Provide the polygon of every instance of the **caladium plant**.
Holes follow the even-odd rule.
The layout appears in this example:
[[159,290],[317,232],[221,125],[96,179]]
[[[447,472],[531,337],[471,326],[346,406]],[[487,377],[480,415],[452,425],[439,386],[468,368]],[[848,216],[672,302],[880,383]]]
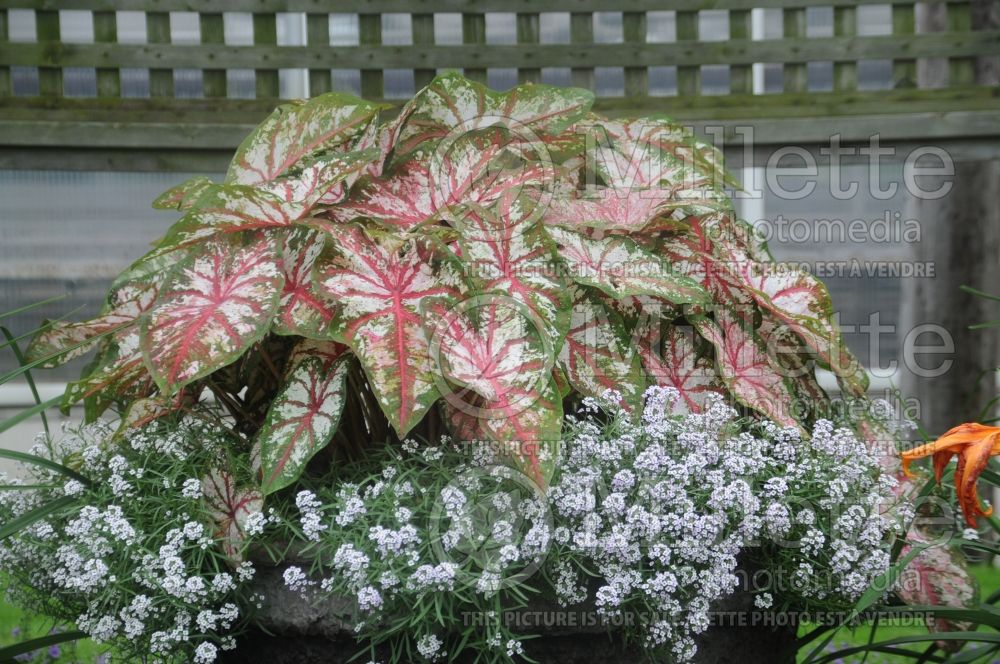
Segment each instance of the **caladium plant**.
[[[678,407],[697,411],[710,391],[727,394],[748,413],[804,427],[814,412],[793,402],[823,400],[815,369],[831,369],[851,395],[865,392],[864,372],[843,346],[824,285],[808,274],[777,271],[769,254],[732,210],[720,154],[665,117],[607,120],[591,112],[593,97],[588,91],[529,84],[498,93],[450,72],[440,76],[390,117],[388,108],[340,93],[280,106],[241,144],[222,183],[196,177],[164,193],[153,205],[182,214],[157,245],[117,278],[101,315],[88,322],[52,325],[34,340],[29,354],[50,364],[96,347],[96,358],[66,393],[66,404],[86,399],[90,418],[113,404],[139,423],[189,406],[210,391],[257,453],[261,495],[292,485],[324,448],[450,432],[457,438],[520,443],[510,460],[542,485],[547,481],[546,443],[558,440],[565,402],[614,390],[633,412],[650,384],[670,385],[682,393]],[[223,526],[238,529],[238,513]]]

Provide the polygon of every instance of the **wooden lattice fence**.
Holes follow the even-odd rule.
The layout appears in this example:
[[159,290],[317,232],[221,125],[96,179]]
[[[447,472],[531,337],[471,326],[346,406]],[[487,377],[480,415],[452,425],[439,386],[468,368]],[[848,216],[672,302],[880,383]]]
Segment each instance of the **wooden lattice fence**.
[[[975,85],[976,57],[1000,55],[1000,31],[973,29],[970,1],[946,0],[947,31],[920,33],[916,18],[921,3],[891,3],[891,34],[869,35],[859,28],[859,6],[879,4],[869,0],[547,0],[229,0],[221,3],[186,0],[0,0],[0,167],[24,167],[189,169],[216,163],[279,99],[279,70],[308,70],[308,93],[316,94],[333,88],[331,70],[359,70],[362,96],[376,100],[385,96],[385,71],[410,70],[417,89],[443,68],[462,68],[469,77],[485,81],[490,68],[516,69],[519,81],[540,81],[545,68],[569,69],[571,83],[593,89],[595,68],[622,68],[624,95],[601,97],[597,108],[608,113],[664,112],[682,118],[731,126],[745,121],[754,124],[759,142],[819,142],[836,130],[847,140],[861,140],[872,132],[883,132],[886,140],[992,138],[1000,135],[1000,88]],[[60,35],[60,11],[89,11],[93,27],[93,43],[71,43]],[[881,90],[859,90],[858,62],[872,60],[891,61],[891,85]],[[171,12],[197,13],[200,43],[171,43]],[[144,12],[146,43],[122,43],[118,38],[118,12]],[[252,14],[252,44],[235,44],[227,38],[223,11]],[[499,13],[516,16],[516,43],[488,43],[487,17]],[[357,16],[357,45],[330,45],[330,19],[333,14]],[[34,12],[35,40],[12,42],[7,35],[10,9]],[[287,12],[303,17],[305,27],[303,44],[278,44],[277,16]],[[753,33],[753,12],[764,8],[782,12],[782,36],[766,39]],[[611,43],[595,40],[594,22],[597,11],[621,13],[621,35]],[[227,70],[254,69],[254,99],[236,99],[227,87]],[[92,97],[66,96],[66,71],[93,70],[96,81]],[[931,89],[918,87],[920,62],[947,61],[947,86]],[[722,11],[728,19],[728,40],[706,39],[699,31],[701,13]],[[122,97],[122,70],[148,69],[148,98]],[[437,43],[435,14],[461,14],[461,43]],[[383,43],[383,15],[409,17],[410,43]],[[675,67],[676,95],[650,94],[649,70],[658,67]],[[754,83],[754,64],[781,68],[782,91],[765,95]],[[727,94],[702,94],[702,68],[727,67],[729,86]],[[540,10],[569,19],[568,39],[556,44],[540,27]],[[811,91],[806,67],[813,62],[832,63],[833,90]],[[651,12],[672,12],[673,38],[650,40],[647,19]],[[201,92],[188,99],[175,95],[176,72],[201,70]],[[832,36],[808,35],[807,10],[832,9]],[[12,71],[37,68],[37,90],[15,95]]]

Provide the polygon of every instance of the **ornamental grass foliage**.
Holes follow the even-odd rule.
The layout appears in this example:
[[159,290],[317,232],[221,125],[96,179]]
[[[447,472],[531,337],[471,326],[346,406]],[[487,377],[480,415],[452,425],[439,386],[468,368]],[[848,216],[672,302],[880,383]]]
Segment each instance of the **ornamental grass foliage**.
[[[279,107],[240,145],[222,184],[198,176],[162,194],[153,205],[183,214],[151,250],[115,279],[99,316],[86,322],[49,322],[28,348],[28,362],[48,368],[93,351],[93,359],[65,394],[64,407],[83,402],[88,424],[48,457],[88,479],[80,488],[33,469],[42,488],[1,494],[3,515],[33,523],[0,553],[19,601],[152,659],[211,662],[261,600],[249,598],[249,550],[279,556],[292,543],[306,547],[311,563],[286,570],[286,583],[309,597],[346,596],[357,605],[356,633],[374,647],[389,641],[398,661],[450,659],[477,647],[495,662],[520,657],[524,638],[497,617],[538,597],[570,606],[589,601],[606,620],[628,611],[643,616],[628,635],[670,659],[689,659],[712,602],[736,590],[738,561],[749,551],[789,579],[826,578],[817,590],[798,584],[758,598],[760,604],[848,606],[888,564],[887,544],[900,530],[888,513],[891,480],[857,438],[823,419],[832,404],[816,379],[817,368],[832,370],[845,396],[864,400],[866,374],[841,341],[825,286],[809,274],[780,268],[733,210],[720,154],[665,117],[608,120],[592,112],[593,94],[583,90],[524,84],[500,94],[453,73],[441,75],[397,111],[347,95],[329,94]],[[44,499],[65,499],[73,506],[43,516],[30,510]],[[474,630],[460,621],[468,611],[490,617]],[[803,543],[798,547],[756,546],[784,538]],[[121,417],[113,429],[101,421],[109,409]],[[862,417],[867,432],[881,425]]]

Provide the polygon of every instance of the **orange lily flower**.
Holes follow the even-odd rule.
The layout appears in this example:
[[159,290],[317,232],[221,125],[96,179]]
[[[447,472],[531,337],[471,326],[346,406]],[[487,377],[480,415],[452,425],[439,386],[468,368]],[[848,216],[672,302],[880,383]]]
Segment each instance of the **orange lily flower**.
[[972,527],[976,527],[976,515],[989,516],[993,509],[983,510],[978,498],[976,484],[979,476],[986,466],[991,456],[1000,455],[1000,428],[974,423],[965,423],[951,429],[935,441],[901,453],[903,471],[909,476],[913,476],[909,469],[910,462],[933,454],[934,476],[939,483],[944,470],[954,455],[959,456],[955,473],[955,484],[959,503],[968,524]]

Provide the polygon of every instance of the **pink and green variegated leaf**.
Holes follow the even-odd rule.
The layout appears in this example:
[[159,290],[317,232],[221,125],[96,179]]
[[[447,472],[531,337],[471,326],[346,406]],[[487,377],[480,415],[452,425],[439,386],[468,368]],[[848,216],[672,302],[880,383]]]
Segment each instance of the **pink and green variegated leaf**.
[[75,323],[57,321],[49,323],[47,327],[32,339],[26,354],[27,360],[31,362],[58,355],[40,365],[44,368],[57,367],[90,351],[103,339],[121,331],[135,322],[137,318],[151,306],[156,297],[158,287],[153,283],[132,282],[114,290],[103,314],[91,320]]
[[215,469],[202,479],[202,491],[206,507],[212,520],[214,535],[227,559],[234,565],[242,562],[247,537],[245,530],[246,521],[251,515],[262,511],[264,497],[258,489],[247,487],[238,487],[232,475],[224,470]]
[[334,335],[345,342],[359,359],[383,411],[399,435],[404,436],[422,417],[439,396],[435,381],[435,371],[429,355],[429,342],[420,320],[419,307],[423,299],[436,296],[453,297],[456,290],[442,281],[424,243],[387,234],[371,235],[360,227],[348,224],[338,235],[327,237],[327,248],[316,267],[316,276],[320,289],[337,303],[338,310],[332,328]]
[[460,444],[492,441],[484,426],[485,420],[478,415],[484,406],[484,399],[470,390],[458,392],[461,399],[461,407],[455,406],[448,399],[443,399],[440,404],[445,422],[451,435],[452,440]]
[[192,208],[201,196],[217,185],[209,178],[202,176],[195,176],[163,193],[153,201],[152,208],[159,209],[186,210]]
[[317,355],[302,358],[291,368],[287,381],[270,406],[263,426],[258,435],[260,441],[263,479],[261,485],[265,495],[278,490],[296,481],[311,458],[331,441],[344,408],[347,376],[350,365],[350,355],[344,355],[332,361]]
[[784,426],[800,426],[794,414],[795,395],[784,374],[784,369],[770,355],[752,330],[746,329],[746,322],[739,316],[719,308],[715,312],[715,322],[702,317],[694,321],[697,331],[716,348],[716,368],[728,390],[742,403]]
[[816,353],[823,366],[831,369],[844,384],[847,393],[861,397],[867,391],[868,379],[863,367],[847,348],[836,323],[829,294],[824,284],[810,273],[789,266],[747,261],[740,264],[740,274],[746,287],[762,310],[796,333]]
[[[896,592],[905,604],[917,606],[945,606],[963,608],[975,606],[978,600],[978,584],[967,568],[962,553],[948,545],[932,545],[918,553],[905,569],[903,578],[896,588]],[[928,616],[928,627],[932,632],[959,631],[968,631],[972,626],[966,623]],[[913,545],[926,545],[934,540],[913,527],[907,537],[907,542],[900,554],[905,556]]]
[[621,319],[613,312],[608,310],[601,301],[580,287],[572,288],[574,299],[570,326],[559,355],[559,361],[571,386],[582,395],[601,398],[608,389],[619,393],[626,408],[631,409],[641,406],[645,382],[638,354],[631,344]]
[[350,95],[339,93],[327,93],[303,102],[296,102],[280,106],[239,145],[226,177],[226,184],[251,185],[272,181],[292,171],[306,161],[338,147],[363,134],[384,106],[370,103]]
[[[538,332],[530,312],[522,305],[508,298],[497,296],[481,296],[456,306],[452,302],[435,299],[424,304],[425,323],[431,336],[431,353],[446,378],[459,388],[442,395],[449,404],[481,419],[481,428],[495,441],[514,445],[520,466],[541,486],[545,486],[550,476],[554,459],[539,454],[560,438],[562,414],[562,400],[551,374],[554,362],[550,346]],[[474,393],[479,398],[467,399],[468,392]]]
[[138,325],[131,325],[118,332],[106,345],[91,364],[81,379],[68,384],[60,406],[65,413],[71,406],[81,400],[90,402],[87,408],[87,420],[92,422],[115,399],[141,398],[149,395],[154,391],[155,385],[144,364],[140,346],[140,337]]
[[722,202],[716,194],[725,182],[721,156],[711,145],[696,142],[686,129],[663,117],[646,117],[631,120],[613,121],[601,120],[596,129],[594,154],[597,171],[606,184],[613,187],[658,189],[674,200],[696,202],[706,198],[710,201]]
[[582,89],[553,87],[545,85],[520,85],[507,92],[495,92],[456,73],[450,72],[438,76],[413,99],[414,108],[399,137],[399,151],[404,154],[425,141],[441,139],[455,131],[469,131],[498,124],[508,127],[523,141],[533,141],[543,135],[558,135],[587,114],[594,101],[593,93]]
[[285,279],[277,316],[274,320],[273,329],[277,334],[294,335],[319,339],[328,338],[335,311],[335,304],[324,294],[317,289],[313,276],[313,268],[323,249],[327,235],[323,232],[304,228],[291,229],[284,240],[283,265]]
[[257,233],[242,237],[233,236],[207,243],[200,252],[179,264],[161,291],[154,307],[141,321],[141,343],[143,354],[152,374],[161,390],[168,394],[234,361],[270,329],[284,282],[279,251],[274,238]]
[[296,205],[302,208],[300,217],[305,215],[315,206],[319,204],[329,205],[340,201],[344,193],[342,185],[352,182],[378,155],[376,149],[368,149],[333,153],[309,161],[300,171],[257,186],[262,190],[270,193],[287,203]]
[[170,396],[158,395],[138,399],[130,404],[121,419],[119,427],[115,435],[120,436],[129,430],[142,427],[156,420],[177,412],[184,408],[187,398],[186,391],[182,390],[178,394]]
[[565,196],[554,196],[545,211],[544,220],[546,224],[574,229],[588,227],[632,233],[643,232],[653,220],[671,210],[674,206],[670,199],[660,195],[656,190],[626,188],[602,187],[595,189],[587,189]]
[[488,205],[506,192],[519,191],[527,186],[543,184],[551,175],[551,169],[542,164],[523,161],[511,151],[509,133],[501,128],[491,128],[463,135],[445,149],[416,152],[397,164],[383,178],[367,178],[360,181],[348,199],[330,212],[335,221],[347,222],[360,218],[368,218],[390,227],[411,229],[431,220],[450,216],[454,208],[467,204]]
[[637,348],[648,376],[658,386],[675,388],[680,396],[673,406],[676,413],[701,412],[707,397],[712,393],[720,394],[724,393],[722,382],[708,358],[699,356],[694,341],[694,331],[690,328],[685,329],[672,323],[648,318],[641,321],[633,333]]
[[275,229],[286,228],[307,217],[312,210],[336,185],[363,168],[374,152],[351,152],[324,157],[310,164],[297,174],[257,185],[234,185],[216,186],[199,199],[197,207],[173,226],[160,244],[161,251],[169,251],[201,241],[214,235],[261,229]]
[[574,279],[579,283],[597,288],[614,297],[621,298],[637,295],[651,295],[677,304],[706,303],[710,300],[705,290],[694,280],[676,273],[671,265],[655,256],[624,236],[607,236],[601,239],[595,239],[577,231],[556,227],[549,227],[548,232],[560,247],[560,255],[567,265]]
[[354,149],[363,150],[375,150],[376,156],[365,170],[366,174],[376,178],[381,177],[388,166],[392,155],[401,153],[397,148],[400,135],[415,107],[416,98],[412,98],[400,110],[396,117],[383,123],[370,125],[368,130],[357,139]]
[[768,352],[784,369],[784,374],[792,384],[801,406],[809,406],[803,412],[821,413],[828,412],[829,397],[816,378],[816,364],[813,360],[812,354],[799,336],[787,326],[765,315],[757,331]]
[[717,248],[710,238],[728,232],[725,224],[726,216],[704,218],[692,217],[685,219],[683,228],[662,240],[659,252],[670,261],[676,272],[696,280],[711,296],[715,303],[731,306],[751,306],[754,300],[742,280],[734,271],[746,255],[741,252],[728,252]]
[[570,301],[567,281],[561,278],[553,268],[556,263],[555,245],[538,223],[530,206],[524,206],[524,200],[505,193],[492,209],[478,208],[463,215],[459,225],[461,232],[459,241],[463,263],[473,276],[473,281],[483,293],[493,292],[507,295],[522,303],[544,326],[555,346],[565,333],[569,323]]

